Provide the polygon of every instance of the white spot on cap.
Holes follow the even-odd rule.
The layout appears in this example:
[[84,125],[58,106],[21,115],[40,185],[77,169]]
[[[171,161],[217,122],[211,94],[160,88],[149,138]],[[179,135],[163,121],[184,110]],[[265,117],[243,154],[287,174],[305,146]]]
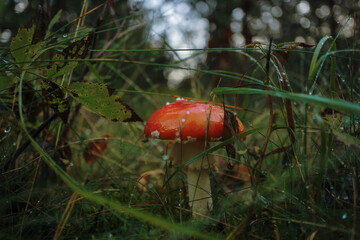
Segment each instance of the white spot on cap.
[[170,103],[171,102],[166,102],[166,105],[169,105]]
[[187,111],[186,114],[190,114],[190,111]]
[[155,138],[159,138],[160,133],[156,130],[151,132],[151,137]]
[[190,142],[196,141],[197,139],[190,136],[187,136],[187,141]]
[[176,97],[176,101],[184,100],[186,99],[182,98],[178,97],[177,99]]
[[182,119],[183,124],[186,120],[186,118],[182,118]]
[[221,137],[217,138],[213,138],[213,137],[209,140],[214,141],[219,141],[223,138]]
[[176,137],[178,137],[180,135],[179,132],[176,132]]

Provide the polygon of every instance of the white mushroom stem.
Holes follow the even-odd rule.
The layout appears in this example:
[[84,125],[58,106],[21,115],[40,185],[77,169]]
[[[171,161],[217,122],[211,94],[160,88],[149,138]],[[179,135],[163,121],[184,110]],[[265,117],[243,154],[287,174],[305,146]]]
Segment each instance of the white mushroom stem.
[[[211,188],[209,174],[209,166],[210,156],[206,157],[206,156],[196,160],[187,167],[187,172],[188,192],[190,207],[192,207],[193,215],[194,216],[198,214],[206,215],[209,210],[211,210],[212,206]],[[175,164],[179,166],[184,163],[203,152],[204,151],[205,141],[192,141],[194,142],[182,143],[175,143],[169,157]]]

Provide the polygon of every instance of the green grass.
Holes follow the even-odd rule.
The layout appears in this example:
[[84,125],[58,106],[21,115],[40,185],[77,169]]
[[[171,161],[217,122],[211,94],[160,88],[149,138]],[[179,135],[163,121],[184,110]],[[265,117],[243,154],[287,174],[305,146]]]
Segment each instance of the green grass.
[[[303,49],[294,43],[288,51],[292,60],[302,63],[295,68],[278,59],[282,47],[272,49],[270,58],[267,43],[250,45],[241,49],[192,49],[195,53],[190,58],[216,51],[226,51],[241,58],[249,67],[247,72],[226,71],[215,69],[185,68],[180,61],[167,58],[167,48],[153,49],[145,39],[146,31],[145,24],[139,22],[142,14],[134,14],[122,19],[112,20],[94,29],[97,41],[86,57],[54,58],[58,50],[71,46],[74,39],[82,47],[81,39],[89,32],[88,28],[70,32],[63,38],[63,33],[52,31],[56,43],[43,40],[39,46],[31,43],[18,43],[20,47],[34,49],[36,54],[18,51],[14,57],[11,52],[18,48],[16,44],[2,51],[0,69],[0,156],[1,176],[0,239],[95,238],[148,239],[304,239],[308,238],[359,239],[359,195],[360,115],[358,77],[359,62],[356,49],[336,46],[337,37],[326,36],[312,49]],[[104,117],[97,115],[96,93],[92,101],[94,113],[87,108],[83,99],[67,89],[68,85],[79,80],[94,83],[98,90],[106,85],[115,89],[112,93],[101,95],[107,101],[114,101],[111,96],[118,96],[145,121],[158,108],[178,96],[220,103],[244,108],[236,111],[248,130],[223,142],[213,143],[206,151],[178,167],[163,160],[166,153],[166,141],[145,140],[143,133],[144,122],[116,122],[109,120],[110,113],[99,111]],[[215,155],[226,162],[211,169],[214,207],[208,215],[193,218],[186,193],[184,171],[189,164],[209,155]],[[227,158],[224,146],[234,142],[237,152],[235,164],[249,166],[251,177],[246,182],[231,177],[226,167]],[[173,90],[168,90],[162,73],[166,69],[184,69],[194,73],[184,86]],[[54,113],[54,108],[65,105],[66,93],[71,95],[68,106],[62,113],[68,112],[69,118],[64,124],[59,117],[53,120],[34,137],[33,133]],[[141,173],[161,169],[164,175],[156,176],[145,192],[138,190]],[[93,142],[108,143],[94,163],[87,162],[86,151]],[[125,22],[125,31],[105,52],[101,50],[121,26],[115,24]],[[45,91],[44,79],[50,79],[55,85]],[[60,69],[61,74],[51,73],[49,69]],[[22,149],[27,140],[31,144]],[[175,53],[182,50],[169,49]],[[21,154],[14,160],[15,153]],[[106,55],[98,56],[99,51]]]

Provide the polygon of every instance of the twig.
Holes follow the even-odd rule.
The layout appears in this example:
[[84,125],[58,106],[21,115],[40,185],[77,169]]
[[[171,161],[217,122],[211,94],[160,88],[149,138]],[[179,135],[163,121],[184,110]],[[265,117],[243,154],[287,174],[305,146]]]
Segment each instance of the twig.
[[[267,131],[265,140],[261,149],[260,158],[257,164],[260,171],[261,171],[262,164],[265,157],[265,153],[267,146],[269,142],[272,131],[272,127],[274,120],[273,104],[271,95],[268,96],[269,102],[270,115],[269,118],[269,126]],[[266,90],[270,90],[269,86],[270,84],[269,77],[269,73],[271,54],[272,39],[271,37],[268,50],[266,66],[266,82],[265,84],[267,85]],[[257,172],[255,175],[256,179],[259,179],[260,172]]]

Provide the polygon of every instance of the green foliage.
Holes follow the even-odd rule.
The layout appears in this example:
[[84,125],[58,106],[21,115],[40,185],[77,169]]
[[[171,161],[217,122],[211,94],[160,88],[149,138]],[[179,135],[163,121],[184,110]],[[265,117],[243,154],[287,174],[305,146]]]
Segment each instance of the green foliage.
[[65,124],[67,121],[70,110],[70,104],[68,100],[65,96],[63,92],[58,85],[50,81],[50,80],[45,79],[41,81],[41,86],[42,88],[47,94],[46,98],[51,107],[54,109],[55,113],[59,115],[59,116]]
[[67,89],[68,93],[75,99],[88,108],[93,111],[97,113],[107,119],[114,121],[126,122],[137,121],[142,121],[140,117],[126,104],[117,96],[111,95],[113,90],[104,84],[94,83],[85,83],[75,82],[70,85]]
[[331,108],[336,110],[354,114],[359,115],[360,113],[360,105],[356,104],[345,101],[339,100],[332,100],[334,99],[318,96],[312,96],[307,94],[278,91],[268,91],[259,89],[241,88],[215,88],[213,91],[214,94],[254,94],[269,95],[277,97],[286,98],[293,100],[321,106]]
[[49,78],[54,78],[60,76],[73,70],[78,64],[77,60],[85,58],[88,52],[90,46],[93,40],[93,34],[91,33],[80,40],[73,42],[60,53],[58,53],[51,59],[54,63],[45,69],[45,75]]
[[34,34],[35,27],[34,25],[30,28],[19,28],[17,35],[12,39],[10,47],[11,52],[16,61],[16,62],[21,63],[28,62],[26,61],[31,61],[33,57],[37,54],[40,49],[42,45],[42,42],[32,43]]
[[[343,50],[340,37],[322,36],[315,47],[304,42],[289,42],[279,43],[253,42],[240,49],[224,47],[213,39],[216,48],[192,49],[193,54],[182,60],[179,53],[185,49],[174,49],[167,41],[161,46],[148,41],[149,31],[147,19],[142,11],[133,13],[124,5],[112,10],[119,3],[110,1],[91,9],[84,10],[77,19],[62,23],[71,14],[60,11],[47,23],[45,39],[34,43],[35,25],[30,28],[21,28],[1,56],[0,73],[0,156],[1,177],[0,238],[43,239],[107,238],[136,239],[306,239],[320,238],[355,239],[359,237],[359,195],[360,117],[358,77],[359,71],[357,39],[353,39],[354,46]],[[176,97],[215,102],[240,116],[247,131],[221,142],[212,143],[200,154],[176,166],[168,157],[173,147],[156,139],[143,139],[144,120],[156,109]],[[193,219],[186,187],[186,168],[196,161],[214,159],[220,163],[211,162],[209,172],[212,184],[213,209],[206,215]],[[166,84],[174,70],[185,71],[187,78],[174,89],[168,89]],[[234,143],[237,156],[229,158],[224,147]],[[234,169],[227,169],[229,159],[236,165]],[[161,173],[154,178],[149,173]]]

